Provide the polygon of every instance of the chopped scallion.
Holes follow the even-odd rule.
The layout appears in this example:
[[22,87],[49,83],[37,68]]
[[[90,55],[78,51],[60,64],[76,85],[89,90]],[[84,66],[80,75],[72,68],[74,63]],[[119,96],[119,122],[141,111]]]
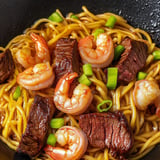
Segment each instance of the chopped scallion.
[[138,80],[142,80],[146,78],[145,77],[147,76],[147,73],[143,72],[138,72],[137,80],[138,78]]
[[117,20],[115,16],[110,16],[106,23],[105,24],[106,27],[113,28]]
[[58,12],[55,12],[51,14],[48,19],[54,22],[58,22],[58,23],[63,21],[63,19]]
[[86,76],[92,76],[93,74],[92,68],[91,64],[84,64],[83,67],[83,71]]
[[114,67],[111,67],[107,69],[107,78],[108,76],[107,84],[107,88],[111,89],[115,89],[117,85],[118,72],[118,68]]
[[48,138],[47,139],[47,144],[50,145],[55,146],[57,140],[54,134],[49,134]]
[[160,60],[160,50],[157,50],[153,52],[152,55],[154,56],[154,60]]
[[122,53],[123,53],[125,49],[124,46],[120,45],[119,45],[115,48],[114,53],[114,60],[117,61]]
[[[112,101],[110,100],[105,100],[103,101],[99,104],[97,106],[98,111],[101,112],[107,112],[112,106]],[[101,108],[104,104],[108,104],[108,107],[106,108]]]
[[56,128],[57,129],[62,127],[63,125],[64,127],[64,118],[53,118],[50,122],[51,129],[52,128]]
[[96,29],[92,34],[95,38],[96,39],[99,34],[104,33],[104,30],[99,28],[100,29]]
[[88,86],[92,83],[91,82],[85,74],[82,74],[79,79],[78,78],[79,83],[84,84]]
[[13,99],[16,100],[20,97],[21,93],[20,86],[17,86],[13,94]]
[[79,19],[78,16],[77,16],[73,14],[72,16],[71,14],[71,18],[75,19]]

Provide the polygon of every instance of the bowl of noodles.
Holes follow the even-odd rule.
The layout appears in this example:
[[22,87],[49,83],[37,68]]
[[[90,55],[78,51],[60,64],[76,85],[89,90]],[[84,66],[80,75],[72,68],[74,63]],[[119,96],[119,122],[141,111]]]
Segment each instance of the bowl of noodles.
[[[67,159],[62,153],[58,159],[55,155],[58,150],[50,154],[54,149],[60,147],[58,143],[60,136],[67,134],[70,127],[76,128],[75,132],[84,140],[77,145],[82,147],[76,155],[68,158],[73,159],[95,160],[130,159],[159,159],[160,115],[159,116],[160,98],[159,94],[160,92],[160,29],[160,3],[158,1],[120,1],[85,1],[81,0],[77,1],[38,1],[22,1],[17,0],[13,2],[3,1],[0,7],[1,13],[0,19],[3,23],[0,27],[0,48],[1,52],[13,57],[6,58],[8,64],[4,63],[4,67],[0,65],[3,75],[0,70],[0,138],[1,142],[0,151],[0,156],[3,160],[18,159],[25,159],[26,157],[22,155],[15,157],[15,153],[21,151],[28,154],[34,159],[40,160]],[[131,146],[126,153],[117,147],[113,147],[114,143],[111,140],[111,147],[116,152],[114,155],[109,146],[101,147],[91,145],[94,138],[90,140],[85,131],[82,120],[85,114],[94,114],[98,117],[100,113],[105,114],[114,113],[110,118],[115,116],[117,125],[127,124],[124,128],[130,138],[128,142]],[[47,131],[40,130],[41,134],[44,134],[43,141],[38,140],[39,146],[38,153],[24,152],[23,147],[26,142],[22,140],[27,134],[27,138],[32,136],[33,127],[28,124],[34,116],[32,124],[40,123],[42,126],[47,124]],[[134,68],[133,62],[128,60],[130,64],[125,69],[130,68],[130,74],[124,74],[124,69],[121,71],[122,78],[118,77],[123,63],[119,63],[121,57],[115,58],[115,51],[118,46],[122,47],[121,54],[125,53],[129,55],[136,53],[139,60],[137,63],[145,63]],[[33,107],[40,106],[38,101],[45,103],[46,107],[54,103],[55,108],[50,110],[44,119],[38,118],[33,114],[37,114]],[[73,103],[67,108],[72,96],[67,96],[62,92],[67,88],[61,88],[65,82],[68,85],[73,85],[73,90],[77,89],[78,97],[77,101],[75,92]],[[56,63],[60,63],[65,57],[64,49],[67,42],[72,47],[66,52],[77,52],[75,57],[70,61],[65,60],[61,66],[57,69]],[[53,126],[51,118],[59,118],[60,130]],[[54,145],[52,136],[52,143],[49,139],[49,134],[55,135],[57,141]],[[97,39],[96,46],[88,47],[92,39]],[[137,52],[132,46],[137,46],[138,53],[142,50],[144,56],[138,56]],[[123,124],[117,117],[122,115],[116,112],[119,111],[122,113]],[[92,51],[98,58],[94,60],[94,56],[88,57]],[[104,44],[100,42],[104,37],[108,41]],[[63,52],[59,61],[58,56],[59,52]],[[77,77],[76,83],[68,82],[70,78],[72,82]],[[85,64],[87,64],[87,71],[83,69]],[[79,88],[74,88],[79,84],[83,84]],[[72,66],[65,66],[65,61]],[[127,45],[131,45],[131,49],[127,49]],[[145,86],[150,85],[151,91]],[[109,56],[105,56],[104,49]],[[2,76],[9,72],[8,76]],[[0,59],[1,64],[5,61]],[[81,99],[82,104],[77,106],[80,102]],[[63,66],[65,70],[60,70]],[[49,102],[51,97],[53,102]],[[113,134],[117,131],[112,130]],[[63,72],[67,73],[61,76]],[[84,89],[85,93],[80,90]]]

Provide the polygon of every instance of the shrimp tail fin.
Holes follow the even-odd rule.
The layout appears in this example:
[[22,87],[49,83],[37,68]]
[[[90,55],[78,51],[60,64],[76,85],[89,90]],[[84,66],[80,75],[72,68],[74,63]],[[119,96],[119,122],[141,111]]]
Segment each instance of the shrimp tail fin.
[[64,149],[57,147],[53,147],[49,145],[47,145],[44,149],[45,153],[49,155],[53,160],[58,160],[63,159],[66,155],[66,153]]
[[61,90],[61,87],[64,93],[64,89],[68,89],[65,91],[67,92],[69,88],[69,86],[76,77],[78,77],[78,74],[75,72],[71,73],[66,73],[58,82],[55,89],[55,92],[59,90]]

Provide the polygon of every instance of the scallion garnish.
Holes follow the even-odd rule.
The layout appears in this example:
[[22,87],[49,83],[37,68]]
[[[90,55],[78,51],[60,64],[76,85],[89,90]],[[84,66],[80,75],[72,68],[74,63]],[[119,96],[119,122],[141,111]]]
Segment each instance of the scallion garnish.
[[64,127],[64,118],[53,118],[50,122],[51,129],[52,128],[56,128],[57,129],[62,127],[63,125]]
[[55,146],[57,140],[54,134],[49,134],[48,138],[47,139],[47,144],[50,145]]
[[17,86],[13,94],[13,99],[16,100],[20,97],[21,93],[20,86]]
[[113,28],[117,20],[115,16],[110,16],[105,25],[106,27]]
[[115,89],[117,85],[118,72],[118,68],[114,67],[109,67],[111,68],[107,68],[107,79],[108,77],[107,84],[107,88],[111,89]]
[[114,60],[117,61],[122,53],[123,53],[125,49],[124,46],[120,45],[119,45],[115,48],[114,53]]
[[74,19],[79,19],[78,16],[77,16],[73,14],[74,15],[69,16]]
[[82,74],[79,79],[78,78],[79,83],[84,84],[88,86],[92,83],[91,82],[85,74]]
[[51,14],[48,19],[54,22],[58,22],[58,23],[63,21],[63,19],[58,12],[55,12]]
[[137,78],[138,80],[142,80],[146,78],[145,77],[147,76],[147,73],[143,72],[138,72]]
[[95,38],[96,39],[99,34],[104,33],[104,30],[99,28],[100,29],[96,29],[92,34]]
[[153,52],[152,55],[154,56],[154,60],[160,60],[160,50],[157,50]]
[[86,76],[92,76],[93,74],[92,68],[91,64],[84,64],[82,68],[83,68],[83,71]]
[[[100,112],[107,112],[112,106],[112,101],[110,100],[105,100],[103,101],[99,104],[97,106],[97,110]],[[108,107],[106,108],[101,108],[104,104],[108,104]]]

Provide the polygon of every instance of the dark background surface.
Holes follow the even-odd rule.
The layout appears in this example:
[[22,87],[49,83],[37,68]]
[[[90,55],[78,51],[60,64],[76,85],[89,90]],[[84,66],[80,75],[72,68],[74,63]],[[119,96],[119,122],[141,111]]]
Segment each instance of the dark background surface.
[[[142,28],[150,33],[153,40],[160,48],[160,0],[0,0],[0,46],[6,47],[5,46],[12,38],[19,34],[22,34],[25,29],[33,24],[37,19],[47,17],[53,12],[54,12],[56,8],[60,9],[64,16],[69,12],[80,13],[82,5],[85,5],[91,12],[95,13],[112,12],[120,15],[127,19],[128,23],[136,27]],[[0,143],[0,160],[12,160],[13,158],[14,152],[1,142]],[[157,146],[152,152],[147,155],[149,156],[144,157],[143,160],[160,160],[160,146]]]

